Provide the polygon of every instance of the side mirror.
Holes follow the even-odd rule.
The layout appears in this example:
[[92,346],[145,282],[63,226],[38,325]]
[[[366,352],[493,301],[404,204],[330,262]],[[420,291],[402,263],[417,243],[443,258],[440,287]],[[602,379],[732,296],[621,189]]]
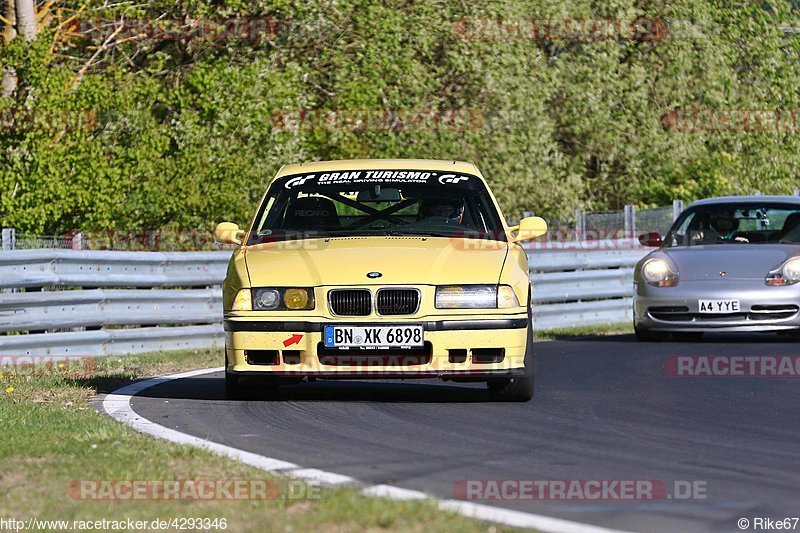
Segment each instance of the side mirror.
[[521,220],[519,226],[511,229],[517,229],[517,234],[510,240],[513,242],[519,242],[534,239],[547,233],[547,224],[545,220],[540,217],[528,217]]
[[214,231],[214,238],[215,242],[223,244],[241,244],[244,236],[244,231],[240,229],[238,225],[230,222],[222,222],[217,225]]
[[650,233],[639,235],[638,239],[641,245],[652,247],[662,247],[663,241],[661,235],[657,232],[648,232]]

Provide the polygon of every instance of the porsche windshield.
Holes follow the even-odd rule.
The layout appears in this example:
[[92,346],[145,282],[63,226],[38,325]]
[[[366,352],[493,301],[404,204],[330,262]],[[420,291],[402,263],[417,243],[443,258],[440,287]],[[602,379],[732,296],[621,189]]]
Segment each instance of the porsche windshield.
[[403,170],[362,170],[301,174],[283,177],[273,183],[257,214],[251,235],[248,240],[249,245],[279,240],[343,236],[418,235],[436,237],[470,236],[502,241],[506,239],[500,217],[482,180],[475,176],[437,171]]
[[665,247],[725,244],[752,244],[773,243],[800,244],[800,205],[765,203],[713,203],[690,208],[682,214],[668,234],[665,240]]

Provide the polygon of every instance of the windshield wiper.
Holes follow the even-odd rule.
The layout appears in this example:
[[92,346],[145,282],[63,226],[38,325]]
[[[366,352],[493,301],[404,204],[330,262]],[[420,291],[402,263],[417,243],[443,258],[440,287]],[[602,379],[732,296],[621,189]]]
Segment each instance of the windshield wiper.
[[321,231],[317,233],[304,233],[304,237],[309,238],[327,238],[350,237],[386,236],[390,234],[383,230],[373,230],[369,231],[361,230],[351,230],[349,231]]
[[350,237],[388,236],[442,237],[446,238],[461,237],[465,236],[458,233],[439,231],[410,231],[380,230],[361,230],[339,231],[307,231],[302,233],[303,239],[312,238],[327,238]]
[[384,233],[388,236],[411,236],[434,237],[452,237],[457,236],[452,233],[431,231],[388,231]]

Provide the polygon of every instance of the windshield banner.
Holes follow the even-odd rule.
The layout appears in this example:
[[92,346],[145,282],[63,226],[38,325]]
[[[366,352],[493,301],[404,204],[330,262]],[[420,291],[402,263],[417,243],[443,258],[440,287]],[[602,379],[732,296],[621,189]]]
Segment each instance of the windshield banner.
[[274,184],[289,189],[299,188],[303,190],[316,189],[320,187],[356,185],[386,184],[401,185],[440,185],[465,189],[479,189],[480,181],[477,177],[466,174],[424,170],[368,170],[312,173],[291,175],[280,178]]

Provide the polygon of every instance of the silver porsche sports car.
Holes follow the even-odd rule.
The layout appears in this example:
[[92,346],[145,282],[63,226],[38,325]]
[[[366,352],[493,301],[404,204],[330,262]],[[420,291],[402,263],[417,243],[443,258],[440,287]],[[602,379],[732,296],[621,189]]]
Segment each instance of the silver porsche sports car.
[[670,333],[697,339],[705,332],[764,331],[800,331],[800,197],[753,196],[716,198],[695,202],[683,212],[663,239],[657,232],[639,236],[641,244],[660,247],[640,261],[635,268],[634,324],[637,339],[648,341],[664,340]]

